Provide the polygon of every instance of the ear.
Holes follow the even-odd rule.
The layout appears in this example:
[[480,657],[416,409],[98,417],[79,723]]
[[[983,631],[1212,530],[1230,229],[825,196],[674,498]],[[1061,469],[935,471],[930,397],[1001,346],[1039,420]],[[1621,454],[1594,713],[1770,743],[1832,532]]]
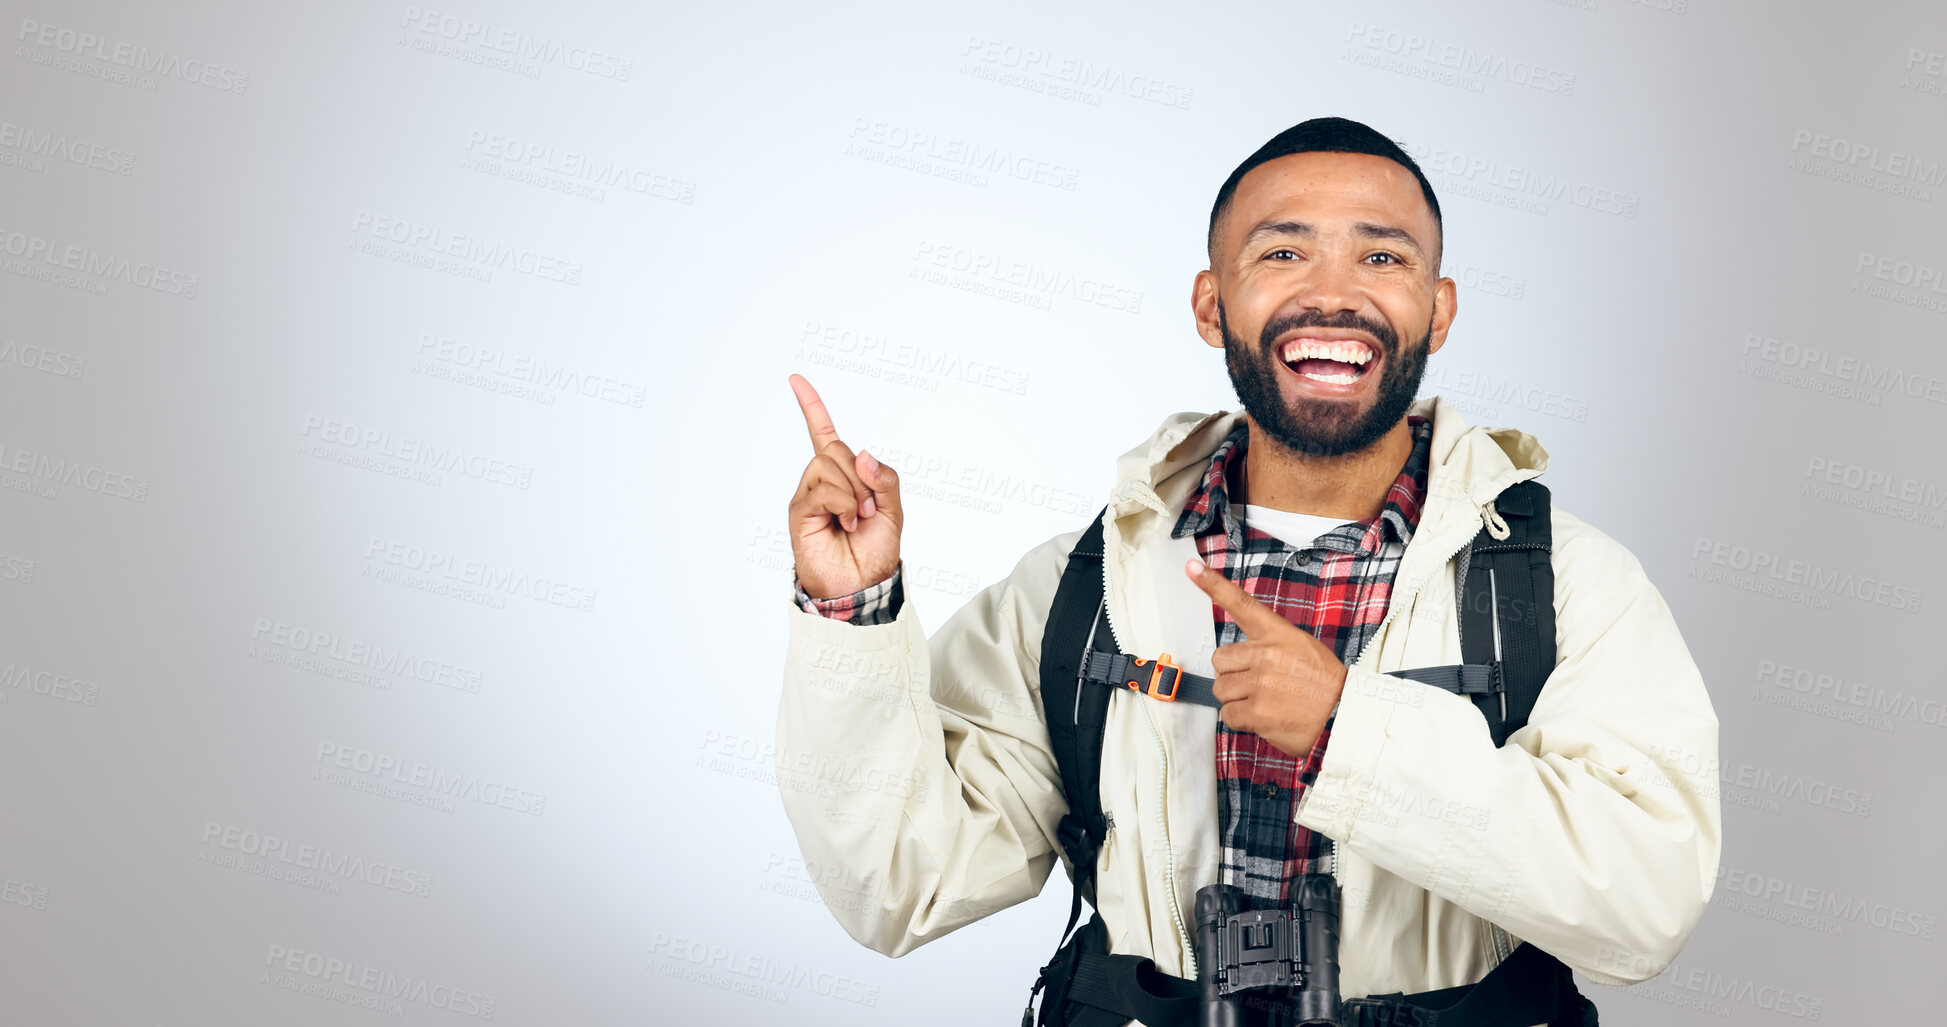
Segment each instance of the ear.
[[1453,320],[1457,313],[1457,292],[1455,282],[1450,278],[1443,277],[1436,283],[1435,306],[1429,334],[1428,354],[1437,352],[1443,344]]
[[1223,333],[1218,316],[1218,283],[1216,273],[1210,269],[1197,272],[1194,279],[1191,299],[1193,313],[1198,333],[1209,346],[1220,349],[1224,347]]

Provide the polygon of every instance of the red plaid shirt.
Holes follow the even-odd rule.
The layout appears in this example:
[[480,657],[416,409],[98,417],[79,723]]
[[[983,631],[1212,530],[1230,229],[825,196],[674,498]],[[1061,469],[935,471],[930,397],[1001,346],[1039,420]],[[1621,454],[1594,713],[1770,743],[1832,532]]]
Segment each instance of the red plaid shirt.
[[[1172,530],[1172,538],[1193,534],[1200,557],[1246,591],[1325,643],[1342,662],[1353,662],[1386,614],[1397,567],[1418,523],[1425,494],[1432,425],[1427,417],[1408,417],[1414,446],[1375,518],[1341,525],[1301,549],[1243,522],[1233,511],[1228,488],[1242,469],[1248,442],[1248,425],[1241,421],[1213,453],[1202,479]],[[1331,720],[1303,760],[1283,753],[1256,734],[1232,731],[1218,722],[1216,745],[1221,881],[1241,887],[1247,908],[1276,908],[1286,901],[1290,882],[1300,873],[1323,870],[1328,840],[1296,822],[1296,805],[1318,773],[1330,735]],[[808,612],[860,624],[884,624],[896,618],[903,595],[900,566],[888,579],[848,596],[814,600],[794,578],[794,603]],[[1211,604],[1218,646],[1242,640],[1243,634],[1223,609]]]
[[[1325,643],[1342,662],[1352,663],[1385,616],[1398,563],[1417,525],[1424,497],[1431,435],[1431,420],[1413,415],[1408,420],[1414,446],[1375,518],[1337,526],[1302,549],[1245,523],[1233,510],[1228,487],[1243,469],[1249,428],[1241,422],[1214,452],[1199,488],[1189,498],[1171,537],[1193,535],[1200,557],[1257,599]],[[1247,908],[1278,908],[1285,904],[1290,884],[1300,873],[1325,871],[1328,840],[1296,822],[1296,806],[1318,773],[1330,737],[1330,718],[1312,748],[1302,759],[1284,753],[1256,734],[1231,730],[1218,721],[1216,747],[1221,881],[1241,887]],[[1212,603],[1219,647],[1245,638],[1226,611]]]

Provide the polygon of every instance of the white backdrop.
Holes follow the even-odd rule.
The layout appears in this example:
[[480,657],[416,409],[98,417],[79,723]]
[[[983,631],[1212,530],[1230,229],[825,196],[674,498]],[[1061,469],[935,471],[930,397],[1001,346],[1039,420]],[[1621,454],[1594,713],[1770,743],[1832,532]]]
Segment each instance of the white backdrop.
[[1113,460],[1173,412],[1235,406],[1219,353],[1196,337],[1187,303],[1210,202],[1229,169],[1275,132],[1314,115],[1352,116],[1403,142],[1440,194],[1460,314],[1426,381],[1477,422],[1526,428],[1549,449],[1555,499],[1631,547],[1674,608],[1722,718],[1723,871],[1712,907],[1676,966],[1638,988],[1592,988],[1607,1024],[1882,1023],[1933,995],[1941,965],[1942,572],[1947,570],[1947,7],[1699,0],[1057,5],[285,4],[6,1],[0,75],[0,939],[0,1019],[21,1025],[1011,1023],[1066,914],[1067,883],[894,962],[850,942],[820,902],[781,810],[770,752],[791,571],[783,511],[811,449],[785,377],[807,374],[851,445],[873,449],[908,482],[907,585],[929,631],[1045,537],[1080,527],[1106,498]]

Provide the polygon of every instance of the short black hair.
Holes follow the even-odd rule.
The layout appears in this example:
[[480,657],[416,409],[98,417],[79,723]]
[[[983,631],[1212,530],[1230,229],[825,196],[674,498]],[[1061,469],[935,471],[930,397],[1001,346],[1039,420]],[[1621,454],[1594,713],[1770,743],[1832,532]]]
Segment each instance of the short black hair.
[[[1409,170],[1420,185],[1425,200],[1431,210],[1437,230],[1444,234],[1440,207],[1432,187],[1416,162],[1394,141],[1363,123],[1339,117],[1321,117],[1305,121],[1286,129],[1270,139],[1235,169],[1221,187],[1212,208],[1207,236],[1207,248],[1214,268],[1215,229],[1223,213],[1230,204],[1239,182],[1251,170],[1274,159],[1293,154],[1311,152],[1340,152],[1373,155],[1394,161]],[[1438,271],[1437,259],[1433,270]]]

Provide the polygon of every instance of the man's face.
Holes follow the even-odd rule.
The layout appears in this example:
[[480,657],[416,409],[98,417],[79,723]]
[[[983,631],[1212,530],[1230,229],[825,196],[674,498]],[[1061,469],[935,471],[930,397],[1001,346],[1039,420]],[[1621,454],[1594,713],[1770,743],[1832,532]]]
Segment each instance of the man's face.
[[1225,349],[1227,369],[1248,415],[1276,442],[1298,454],[1323,457],[1365,450],[1398,423],[1415,397],[1428,355],[1442,345],[1454,313],[1454,283],[1437,277],[1438,230],[1412,173],[1391,160],[1362,154],[1308,153],[1285,156],[1253,169],[1241,180],[1214,239],[1213,268],[1198,274],[1192,301],[1205,342]]

